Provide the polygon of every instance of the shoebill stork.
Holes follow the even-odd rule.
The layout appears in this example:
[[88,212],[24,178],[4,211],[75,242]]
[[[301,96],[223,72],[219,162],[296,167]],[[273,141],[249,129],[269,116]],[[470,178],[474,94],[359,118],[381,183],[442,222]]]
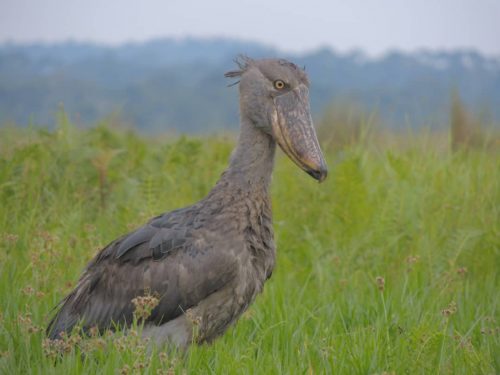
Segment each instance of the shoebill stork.
[[[127,327],[132,323],[134,311],[133,298],[147,294],[158,295],[159,303],[144,322],[142,334],[160,346],[167,343],[184,349],[193,343],[211,342],[237,320],[262,290],[265,281],[271,276],[275,262],[270,191],[276,144],[301,168],[321,183],[327,176],[327,167],[318,143],[310,113],[308,93],[309,82],[305,72],[294,64],[282,59],[253,60],[248,58],[237,60],[239,69],[226,73],[226,77],[239,78],[241,129],[237,145],[230,159],[229,166],[206,197],[193,205],[162,214],[152,219],[142,227],[111,242],[92,259],[81,276],[74,290],[62,300],[47,330],[49,338],[57,339],[62,332],[70,332],[77,324],[85,331],[96,326],[100,332],[120,326]],[[192,334],[196,324],[196,335]]]

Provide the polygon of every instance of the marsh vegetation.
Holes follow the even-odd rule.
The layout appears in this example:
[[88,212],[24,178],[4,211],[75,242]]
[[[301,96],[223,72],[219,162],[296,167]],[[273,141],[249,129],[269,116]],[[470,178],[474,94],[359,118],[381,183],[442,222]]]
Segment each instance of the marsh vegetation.
[[451,152],[449,134],[419,133],[378,136],[364,131],[341,147],[325,147],[330,169],[329,178],[320,186],[283,157],[277,159],[272,189],[275,229],[278,254],[277,267],[263,294],[236,325],[213,344],[193,348],[185,355],[155,352],[150,356],[138,335],[71,336],[55,344],[47,341],[43,332],[53,308],[75,283],[86,263],[102,246],[161,212],[190,204],[206,195],[224,169],[235,141],[230,137],[167,137],[152,139],[101,124],[89,130],[79,130],[62,114],[55,130],[7,128],[0,129],[0,373],[77,374],[114,373],[266,373],[412,374],[423,373],[464,374],[492,374],[500,372],[500,320],[498,306],[500,299],[500,154],[494,148],[482,146]]

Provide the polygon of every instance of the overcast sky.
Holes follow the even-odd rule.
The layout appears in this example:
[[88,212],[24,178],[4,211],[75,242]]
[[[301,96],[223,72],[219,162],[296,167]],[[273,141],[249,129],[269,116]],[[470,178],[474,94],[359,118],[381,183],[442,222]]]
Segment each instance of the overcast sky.
[[205,37],[222,36],[263,42],[287,51],[306,51],[322,46],[329,46],[343,52],[355,49],[361,49],[374,56],[394,48],[409,51],[424,47],[432,49],[474,48],[484,53],[500,56],[500,0],[423,0],[413,1],[391,0],[298,0],[199,0],[0,0],[0,42],[64,41],[68,39],[116,44],[128,41],[139,41],[160,37],[174,37],[197,36]]

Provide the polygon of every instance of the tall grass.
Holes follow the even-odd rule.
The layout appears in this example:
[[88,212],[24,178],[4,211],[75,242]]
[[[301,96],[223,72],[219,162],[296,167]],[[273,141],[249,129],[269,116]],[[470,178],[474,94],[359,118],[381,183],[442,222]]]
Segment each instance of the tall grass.
[[[261,296],[236,325],[212,345],[193,347],[187,354],[147,353],[141,340],[133,335],[83,339],[71,336],[55,349],[45,341],[43,332],[53,308],[75,282],[85,264],[100,247],[159,213],[186,205],[205,196],[227,164],[233,141],[216,138],[147,139],[130,132],[111,130],[104,125],[82,132],[63,120],[56,131],[3,129],[0,134],[0,373],[70,374],[121,373],[250,373],[254,374],[307,373],[370,374],[395,373],[492,374],[500,372],[499,272],[500,266],[500,154],[480,149],[453,153],[434,145],[431,134],[404,139],[405,148],[396,146],[402,142],[385,142],[384,146],[356,143],[346,146],[341,154],[329,153],[330,177],[320,186],[281,155],[278,160],[273,183],[273,205],[278,256],[276,269]],[[54,360],[56,350],[66,351],[62,359]]]
[[[462,101],[457,91],[451,94],[450,117],[450,125],[451,147],[453,151],[462,151],[474,148],[492,149],[500,146],[500,135],[498,132],[498,127],[490,120],[479,115],[471,112]],[[484,128],[486,124],[487,129]]]

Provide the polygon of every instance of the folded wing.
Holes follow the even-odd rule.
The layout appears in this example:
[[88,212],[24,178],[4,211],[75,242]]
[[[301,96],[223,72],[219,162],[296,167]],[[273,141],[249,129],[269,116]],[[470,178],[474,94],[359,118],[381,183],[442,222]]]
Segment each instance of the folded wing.
[[80,324],[85,331],[95,326],[101,331],[120,325],[129,325],[133,319],[134,306],[131,300],[136,297],[151,293],[159,298],[159,303],[147,320],[157,324],[161,324],[177,317],[184,311],[196,305],[206,297],[225,286],[234,278],[236,270],[236,260],[232,252],[223,246],[213,244],[221,244],[213,233],[207,230],[176,219],[175,216],[190,217],[189,212],[175,212],[155,218],[148,224],[108,245],[90,262],[80,279],[76,287],[61,303],[57,313],[50,323],[47,331],[50,338],[57,338],[63,332],[70,332],[76,324]]

